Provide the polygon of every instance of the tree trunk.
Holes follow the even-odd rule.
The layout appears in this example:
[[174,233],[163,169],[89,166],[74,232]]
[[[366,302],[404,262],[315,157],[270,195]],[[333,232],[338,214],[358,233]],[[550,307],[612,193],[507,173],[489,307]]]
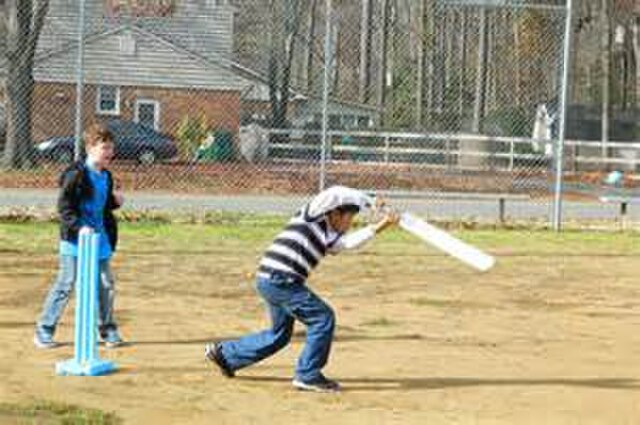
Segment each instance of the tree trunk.
[[279,109],[280,117],[284,126],[286,126],[286,121],[289,98],[289,92],[291,73],[295,38],[295,34],[288,33],[285,40],[284,59],[284,65],[282,71],[282,76],[280,90],[281,95],[280,98],[280,105]]
[[636,16],[634,20],[632,25],[633,47],[634,56],[635,74],[635,95],[634,97],[637,103],[640,98],[640,16]]
[[339,92],[340,68],[340,63],[341,63],[339,55],[340,55],[339,34],[339,21],[335,20],[332,24],[331,29],[331,45],[333,46],[331,59],[329,59],[332,66],[331,68],[332,72],[330,90],[330,95],[337,96]]
[[497,77],[498,67],[496,63],[496,37],[495,35],[496,21],[499,17],[499,10],[497,10],[487,16],[487,33],[486,56],[485,63],[486,83],[484,103],[484,108],[482,113],[482,117],[486,116],[491,112],[491,108],[497,106]]
[[521,45],[520,39],[519,24],[517,19],[514,19],[512,26],[514,44],[515,48],[515,77],[514,75],[515,83],[515,102],[518,107],[522,105],[522,74],[521,76],[522,71],[520,50],[521,48],[520,43]]
[[425,114],[427,118],[428,125],[432,127],[434,114],[435,70],[435,50],[436,52],[435,43],[437,36],[437,32],[435,22],[436,5],[434,0],[427,0],[426,8],[426,22],[427,28],[425,32],[426,36],[425,43],[426,53],[425,51],[426,71],[426,95]]
[[478,49],[476,75],[474,110],[472,129],[473,133],[479,133],[481,130],[481,124],[485,107],[486,87],[487,59],[487,41],[488,36],[487,13],[486,9],[484,8],[480,9],[479,31],[480,31]]
[[445,25],[446,30],[443,35],[445,39],[444,44],[445,59],[444,64],[445,69],[444,78],[444,96],[445,108],[449,109],[448,92],[453,80],[455,52],[454,51],[455,25],[456,21],[454,12],[449,10],[445,12]]
[[315,32],[316,20],[315,15],[317,4],[317,0],[311,0],[309,7],[307,16],[308,28],[307,37],[305,47],[305,61],[304,76],[307,92],[310,93],[313,91],[314,76],[313,78],[313,48],[315,37]]
[[280,94],[278,81],[279,75],[279,67],[278,63],[279,57],[279,51],[278,47],[279,41],[279,28],[276,22],[278,13],[277,13],[275,1],[272,0],[270,6],[270,32],[268,69],[269,92],[271,112],[271,121],[270,126],[273,128],[280,128],[282,124],[281,114],[279,108],[280,104],[279,99]]
[[4,156],[5,166],[9,168],[21,169],[30,167],[32,158],[31,123],[31,110],[33,87],[32,67],[28,64],[16,64],[19,66],[10,65],[9,75],[7,81],[7,96],[6,133],[7,135]]
[[25,168],[32,165],[31,115],[31,108],[34,85],[33,74],[34,58],[39,37],[48,8],[48,0],[37,0],[34,7],[32,0],[9,0],[6,5],[7,27],[7,61],[8,65],[6,115],[7,125],[5,149],[3,159],[3,165],[8,168]]
[[439,114],[443,111],[446,67],[445,48],[445,37],[448,30],[446,16],[446,12],[434,6],[433,11],[433,20],[438,22],[438,29],[433,25],[434,43],[432,51],[433,71],[433,86],[432,91],[433,101],[432,105],[433,111]]
[[289,97],[291,69],[299,19],[299,0],[286,0],[283,5],[278,1],[272,0],[270,6],[270,51],[268,67],[271,113],[271,128],[287,128],[286,122]]
[[396,76],[396,70],[397,34],[397,0],[390,0],[390,10],[388,36],[389,40],[387,46],[388,50],[387,57],[386,76],[385,87],[389,89],[388,97],[387,101],[389,113],[385,119],[385,125],[395,125],[397,120],[396,101],[396,95],[397,93],[394,87]]
[[379,60],[378,86],[377,97],[377,102],[379,117],[378,127],[382,127],[385,119],[386,87],[387,59],[387,49],[389,33],[389,0],[381,0],[381,26],[380,37]]
[[422,129],[424,93],[424,77],[425,55],[425,40],[426,36],[425,15],[425,0],[419,0],[418,13],[418,31],[419,37],[418,41],[417,70],[416,80],[417,78],[416,91],[416,111],[415,124],[417,129]]
[[370,66],[371,51],[372,49],[371,29],[372,13],[371,0],[362,0],[362,7],[361,30],[360,44],[359,95],[360,102],[364,104],[368,103],[370,96],[371,73]]
[[[487,46],[488,31],[487,12],[486,8],[481,8],[479,18],[479,38],[478,43],[476,73],[475,94],[472,129],[472,132],[478,134],[482,132],[482,121],[484,117],[487,79]],[[485,158],[476,154],[486,151],[486,143],[482,141],[461,141],[461,150],[460,163],[463,167],[478,168],[484,166],[487,162]]]
[[602,0],[602,6],[601,17],[602,21],[601,44],[601,57],[602,73],[603,77],[602,82],[602,95],[601,140],[601,146],[602,166],[606,169],[606,159],[608,155],[609,122],[610,114],[609,110],[610,106],[610,33],[609,0]]
[[461,20],[459,38],[459,62],[460,66],[458,102],[459,117],[460,123],[460,127],[461,129],[464,121],[465,92],[466,78],[466,61],[467,39],[467,13],[465,9],[460,10]]

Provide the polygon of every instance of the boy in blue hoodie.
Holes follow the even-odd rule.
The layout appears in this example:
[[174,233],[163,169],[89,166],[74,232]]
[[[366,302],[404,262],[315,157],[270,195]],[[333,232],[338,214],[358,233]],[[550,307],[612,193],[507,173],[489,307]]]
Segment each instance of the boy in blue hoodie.
[[99,333],[107,348],[115,348],[123,343],[113,316],[113,307],[115,287],[110,267],[110,260],[116,248],[117,238],[117,223],[113,211],[123,204],[122,196],[115,192],[112,175],[107,169],[114,155],[114,139],[112,133],[104,126],[96,124],[87,129],[84,135],[84,140],[87,154],[86,159],[73,164],[62,173],[60,180],[60,189],[57,206],[60,218],[60,241],[59,245],[60,265],[58,275],[46,298],[35,330],[34,343],[37,348],[53,348],[58,346],[53,337],[59,320],[69,300],[76,278],[78,247],[78,235],[81,229],[88,228],[100,235],[99,260],[99,279],[100,283],[99,296]]

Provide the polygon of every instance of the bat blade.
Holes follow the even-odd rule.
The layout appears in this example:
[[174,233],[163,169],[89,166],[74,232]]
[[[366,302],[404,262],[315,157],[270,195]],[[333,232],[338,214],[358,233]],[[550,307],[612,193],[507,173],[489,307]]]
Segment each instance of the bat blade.
[[476,269],[484,272],[492,268],[495,263],[495,258],[464,242],[456,238],[450,234],[408,213],[403,213],[399,223],[400,227],[416,236],[425,242],[458,259],[468,265]]

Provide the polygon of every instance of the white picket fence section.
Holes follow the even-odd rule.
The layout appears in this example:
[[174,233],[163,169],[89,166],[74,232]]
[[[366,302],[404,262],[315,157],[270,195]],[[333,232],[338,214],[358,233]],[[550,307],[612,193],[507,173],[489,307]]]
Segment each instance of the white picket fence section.
[[[520,168],[544,167],[552,162],[553,148],[551,141],[517,137],[499,137],[465,133],[425,133],[346,131],[333,131],[328,131],[327,144],[327,161],[334,162],[346,159],[373,164],[418,164],[440,167],[473,169],[475,165],[463,164],[461,160],[462,156],[490,159],[492,168],[510,171]],[[640,142],[607,142],[604,150],[601,142],[595,141],[565,140],[565,162],[568,169],[576,170],[601,166],[606,169],[619,168],[635,170],[640,162]],[[320,160],[321,140],[321,131],[294,130],[268,130],[271,135],[288,135],[282,141],[272,138],[268,148],[271,158],[298,161],[316,161]],[[475,168],[486,170],[486,160],[484,164]]]

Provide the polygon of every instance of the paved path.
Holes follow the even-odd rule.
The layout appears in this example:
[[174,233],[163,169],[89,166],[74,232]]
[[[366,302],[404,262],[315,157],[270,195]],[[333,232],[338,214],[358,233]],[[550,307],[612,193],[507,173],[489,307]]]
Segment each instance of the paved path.
[[[297,209],[304,201],[305,197],[285,196],[273,196],[241,195],[233,196],[211,195],[183,195],[171,193],[140,192],[126,194],[126,210],[153,210],[171,212],[215,211],[282,214],[289,214]],[[413,198],[393,198],[392,203],[400,209],[404,209],[435,218],[448,219],[474,218],[481,221],[495,221],[498,217],[498,201],[490,199],[471,200],[449,199],[421,199]],[[22,189],[0,189],[0,210],[14,207],[51,208],[55,205],[56,190]],[[563,218],[570,219],[614,220],[619,216],[619,205],[588,202],[576,202],[568,201],[563,204]],[[506,216],[517,219],[533,219],[544,220],[549,219],[552,211],[551,201],[521,200],[513,200],[506,203]],[[630,205],[628,210],[629,218],[633,220],[640,220],[640,206]]]

